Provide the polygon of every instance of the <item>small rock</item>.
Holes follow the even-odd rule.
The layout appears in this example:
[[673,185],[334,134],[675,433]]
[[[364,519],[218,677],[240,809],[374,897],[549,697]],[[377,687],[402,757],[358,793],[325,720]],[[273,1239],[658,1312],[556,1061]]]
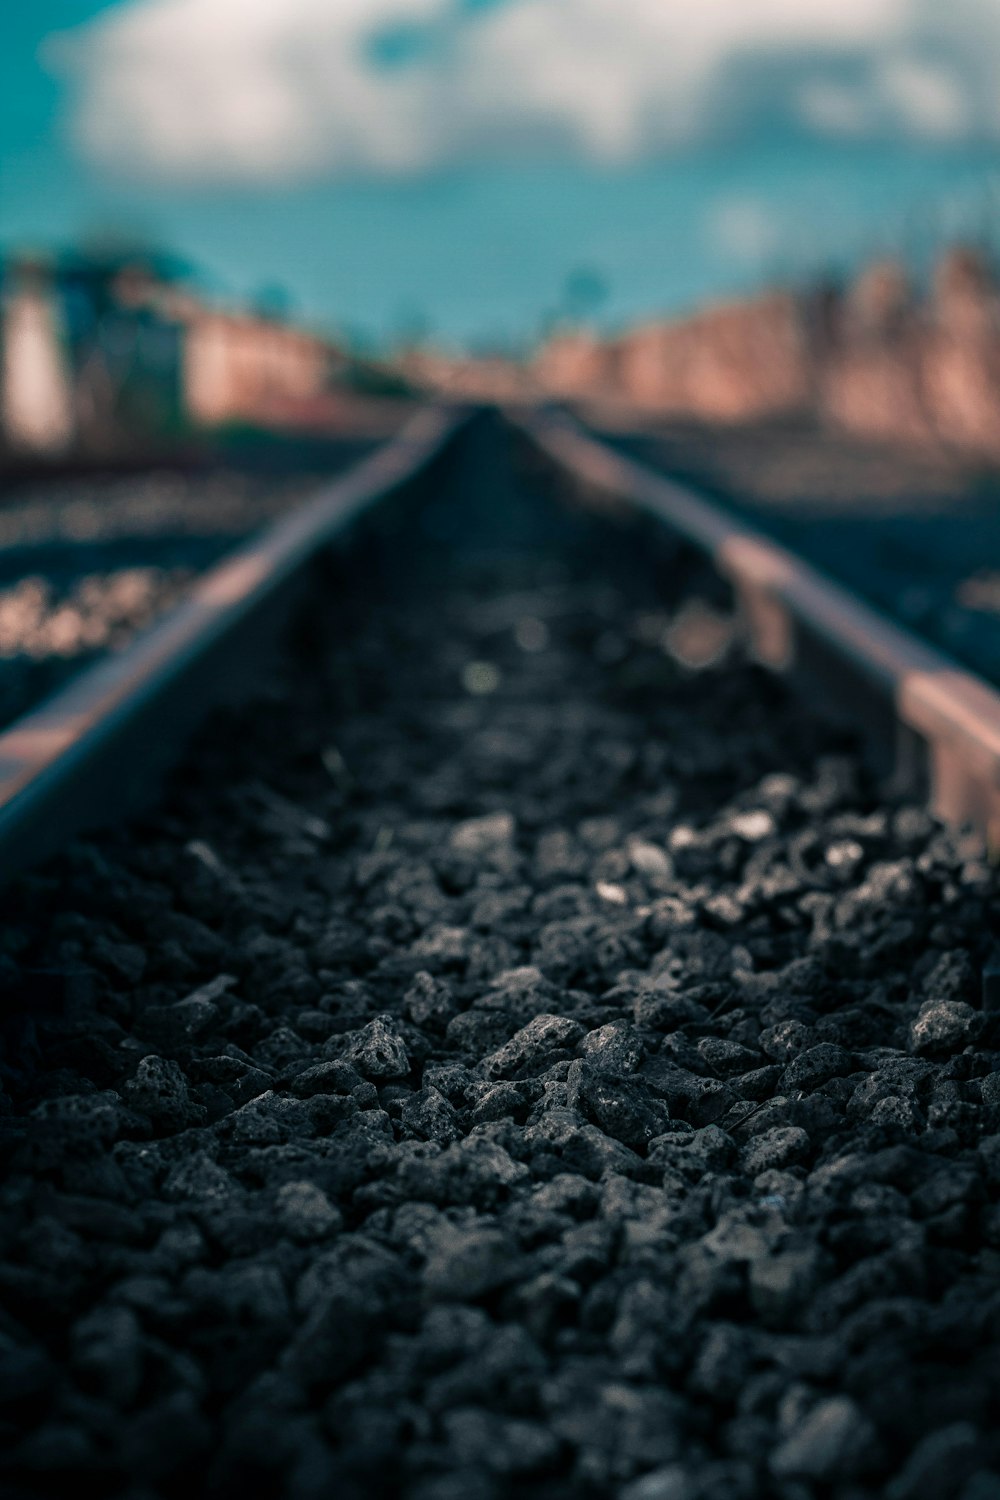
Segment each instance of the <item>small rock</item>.
[[540,1015],[535,1017],[505,1044],[483,1060],[479,1070],[488,1078],[495,1079],[517,1076],[528,1069],[538,1072],[556,1056],[574,1047],[584,1035],[584,1029],[579,1022],[567,1017],[552,1015]]
[[943,1057],[960,1051],[977,1037],[981,1022],[979,1014],[966,1002],[934,999],[924,1003],[910,1029],[910,1047],[914,1053],[931,1057]]
[[280,1227],[294,1239],[303,1243],[310,1243],[322,1239],[342,1226],[342,1216],[320,1188],[308,1181],[293,1181],[284,1184],[278,1191],[276,1199],[276,1216]]
[[832,1043],[820,1043],[797,1054],[786,1067],[781,1080],[782,1091],[789,1092],[815,1089],[833,1077],[842,1077],[850,1073],[852,1067],[851,1056],[844,1048]]
[[148,1007],[143,1013],[137,1027],[141,1035],[158,1045],[171,1050],[187,1045],[210,1027],[219,1015],[219,1007],[213,1000],[205,995],[197,993],[172,1005]]
[[342,1060],[352,1064],[363,1077],[370,1079],[404,1078],[410,1073],[410,1063],[405,1045],[391,1016],[384,1015],[375,1018],[358,1032],[352,1034],[341,1054]]
[[289,1083],[290,1091],[299,1098],[307,1098],[323,1094],[350,1095],[362,1082],[361,1075],[352,1064],[343,1059],[334,1059],[304,1068],[293,1075]]
[[775,1126],[754,1137],[743,1150],[743,1168],[754,1177],[764,1171],[781,1168],[805,1162],[811,1150],[811,1141],[806,1131],[798,1126]]
[[808,1304],[819,1282],[822,1263],[820,1252],[814,1245],[793,1243],[782,1248],[774,1255],[757,1257],[750,1264],[748,1277],[751,1302],[764,1323],[770,1327],[784,1327],[794,1313]]
[[697,1492],[689,1473],[680,1466],[671,1464],[651,1471],[625,1485],[618,1493],[618,1500],[693,1500]]
[[418,971],[403,1000],[405,1013],[414,1024],[438,1032],[443,1032],[458,1010],[451,988],[445,980],[436,977],[425,971]]
[[759,1044],[762,1051],[774,1061],[786,1064],[808,1048],[812,1039],[812,1032],[802,1022],[789,1018],[765,1029],[761,1034]]
[[612,1021],[588,1033],[581,1042],[580,1051],[595,1066],[617,1074],[631,1073],[639,1066],[645,1053],[645,1047],[632,1027],[626,1021]]
[[760,1061],[760,1056],[739,1043],[728,1038],[716,1037],[709,1037],[699,1040],[696,1050],[713,1072],[728,1077],[744,1074],[754,1069]]
[[466,820],[458,824],[452,831],[449,842],[453,851],[473,857],[480,857],[494,850],[499,846],[509,845],[513,839],[516,825],[513,816],[505,811]]
[[775,835],[777,825],[771,813],[764,809],[753,809],[733,815],[729,820],[729,830],[737,837],[749,842],[757,842]]
[[400,1120],[405,1132],[424,1140],[446,1142],[457,1139],[458,1135],[455,1110],[448,1100],[434,1087],[426,1087],[418,1093],[413,1095],[401,1105]]
[[515,1417],[503,1416],[479,1408],[459,1407],[444,1415],[443,1424],[449,1447],[461,1464],[483,1463],[488,1470],[506,1476],[529,1475],[547,1469],[558,1456],[560,1446],[557,1437],[542,1424]]
[[424,1268],[423,1279],[429,1294],[436,1298],[457,1301],[474,1301],[517,1279],[520,1271],[520,1260],[515,1246],[508,1237],[495,1228],[474,1226],[468,1229],[450,1228],[436,1239]]
[[577,1112],[568,1108],[553,1107],[544,1114],[537,1124],[528,1126],[524,1132],[525,1144],[534,1150],[557,1156],[565,1170],[596,1180],[610,1172],[617,1172],[627,1176],[644,1167],[643,1159],[629,1148],[606,1135],[598,1128],[582,1119]]
[[984,1454],[979,1435],[971,1423],[957,1422],[933,1431],[922,1438],[907,1460],[902,1469],[886,1487],[886,1500],[937,1500],[941,1497],[957,1495],[961,1486],[981,1464]]
[[186,1079],[179,1065],[175,1061],[149,1055],[140,1060],[133,1077],[125,1086],[125,1098],[131,1107],[150,1118],[157,1125],[166,1130],[178,1130],[189,1122],[192,1112]]
[[651,1140],[662,1133],[669,1120],[669,1112],[663,1101],[655,1098],[641,1080],[625,1075],[616,1077],[587,1061],[573,1065],[575,1076],[570,1085],[569,1103],[578,1108],[607,1134],[635,1150],[643,1151]]
[[770,1468],[779,1479],[799,1479],[829,1484],[848,1480],[863,1472],[870,1461],[875,1444],[874,1429],[849,1397],[836,1396],[821,1401],[811,1409],[795,1431],[781,1443],[771,1456]]
[[707,1174],[725,1170],[732,1162],[736,1154],[736,1147],[730,1136],[714,1124],[695,1130],[677,1130],[659,1137],[650,1143],[649,1160],[694,1181],[699,1181]]
[[627,843],[627,851],[633,868],[640,874],[657,881],[671,880],[674,871],[673,862],[665,850],[650,842],[637,837],[631,837]]

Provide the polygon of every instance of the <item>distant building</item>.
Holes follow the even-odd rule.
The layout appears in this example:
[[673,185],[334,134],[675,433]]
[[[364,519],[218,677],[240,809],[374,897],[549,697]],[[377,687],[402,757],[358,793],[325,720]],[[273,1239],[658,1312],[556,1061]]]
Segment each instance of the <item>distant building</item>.
[[567,330],[553,335],[539,350],[533,363],[532,372],[538,387],[550,395],[562,399],[583,399],[600,395],[616,382],[618,372],[616,368],[617,350],[614,345],[585,330]]
[[23,260],[7,263],[0,287],[0,438],[5,447],[20,452],[57,453],[71,445],[75,433],[71,373],[68,365],[57,300],[48,268],[40,262]]
[[746,302],[710,308],[682,320],[644,324],[605,344],[582,332],[558,335],[540,349],[533,366],[533,376],[542,393],[560,399],[616,399],[643,411],[726,422],[735,422],[799,411],[808,404],[810,393],[809,347],[805,319],[797,298],[775,292]]
[[278,420],[297,411],[312,407],[331,395],[335,377],[344,370],[344,358],[323,338],[256,315],[212,310],[193,305],[180,313],[185,325],[183,364],[184,405],[189,418],[196,426],[215,426],[231,423]]
[[329,340],[289,325],[275,315],[207,306],[191,287],[187,271],[169,257],[145,250],[112,249],[66,253],[45,266],[22,259],[8,264],[0,307],[0,439],[7,449],[55,452],[69,447],[96,454],[142,449],[186,430],[233,425],[324,427],[343,419],[346,359]]

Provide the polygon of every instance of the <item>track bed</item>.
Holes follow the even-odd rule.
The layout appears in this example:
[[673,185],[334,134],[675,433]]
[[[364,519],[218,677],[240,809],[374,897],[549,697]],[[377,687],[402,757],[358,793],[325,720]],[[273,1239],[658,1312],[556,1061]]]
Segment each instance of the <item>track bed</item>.
[[456,472],[442,502],[339,555],[310,620],[249,707],[212,721],[158,812],[24,880],[8,902],[0,1276],[5,1492],[286,1497],[607,1497],[637,1500],[987,1499],[999,1492],[1000,1020],[978,1009],[993,880],[975,845],[882,798],[849,743],[741,656],[716,585],[654,546],[649,532],[564,515],[506,485],[498,459]]
[[837,433],[797,425],[723,428],[666,422],[641,433],[607,430],[601,435],[632,458],[703,490],[985,678],[1000,685],[1000,498],[996,473],[938,450],[911,449],[853,441]]
[[335,473],[360,460],[375,445],[358,442],[325,454],[322,469],[308,467],[309,453],[288,456],[283,467],[264,462],[227,467],[206,463],[186,469],[66,477],[0,487],[0,729],[108,652],[118,650],[185,596],[194,581],[242,541],[288,511]]

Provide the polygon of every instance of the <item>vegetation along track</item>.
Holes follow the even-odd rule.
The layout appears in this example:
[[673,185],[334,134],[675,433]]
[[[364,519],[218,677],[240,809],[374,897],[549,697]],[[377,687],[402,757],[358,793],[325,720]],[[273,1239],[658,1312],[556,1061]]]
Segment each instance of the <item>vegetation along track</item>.
[[721,583],[647,522],[565,511],[512,475],[498,429],[481,420],[462,435],[416,504],[405,494],[354,524],[273,671],[259,669],[252,699],[211,719],[158,806],[17,881],[6,900],[0,1360],[5,1493],[320,1497],[620,1497],[624,1500],[986,1500],[1000,1492],[997,1404],[1000,1315],[1000,1021],[979,1003],[996,884],[977,837],[943,830],[922,806],[885,795],[852,740],[744,654]]

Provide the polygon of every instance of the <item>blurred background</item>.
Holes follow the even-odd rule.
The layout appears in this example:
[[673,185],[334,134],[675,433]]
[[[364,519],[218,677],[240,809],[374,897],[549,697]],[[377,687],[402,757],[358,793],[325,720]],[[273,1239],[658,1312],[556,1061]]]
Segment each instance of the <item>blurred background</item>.
[[[6,476],[8,547],[65,533],[66,490],[27,493],[16,485],[74,462],[203,464],[225,445],[243,490],[215,507],[260,520],[260,438],[296,439],[295,474],[330,468],[386,434],[427,394],[475,400],[565,401],[611,441],[766,517],[773,529],[846,573],[863,553],[866,591],[958,648],[1000,613],[996,466],[1000,463],[1000,0],[467,0],[10,0],[0,50],[0,473]],[[94,530],[95,492],[72,525]],[[1000,663],[1000,640],[991,638],[976,660]],[[207,509],[186,490],[185,526]],[[856,526],[883,520],[859,549]],[[59,524],[37,521],[42,498]]]
[[[870,262],[890,260],[850,309],[865,326],[903,320],[911,298],[973,299],[1000,231],[1000,2],[982,0],[614,0],[19,0],[6,7],[0,63],[0,242],[4,255],[6,430],[23,444],[32,421],[10,392],[12,358],[22,360],[25,380],[55,386],[58,365],[83,389],[50,403],[49,442],[101,423],[93,409],[132,373],[120,423],[220,420],[238,415],[218,380],[225,334],[199,326],[206,310],[291,325],[362,361],[416,351],[531,361],[556,333],[583,328],[614,340],[720,299],[751,298],[767,285],[809,295],[806,337],[834,316],[837,292]],[[321,386],[319,349],[273,337],[265,356],[272,396],[300,401]],[[701,405],[703,396],[675,391],[642,340],[621,376],[600,375],[646,405]],[[544,387],[575,388],[598,381],[581,348],[557,347],[535,372]],[[980,252],[983,266],[968,255],[935,280],[934,267],[950,244]],[[43,355],[38,323],[56,322],[60,358]],[[228,331],[235,361],[249,362],[247,329]],[[720,416],[736,415],[740,397],[715,395]],[[140,391],[136,363],[156,370]],[[42,284],[56,293],[41,313]],[[838,387],[837,409],[855,398]],[[776,309],[775,338],[788,338]]]

